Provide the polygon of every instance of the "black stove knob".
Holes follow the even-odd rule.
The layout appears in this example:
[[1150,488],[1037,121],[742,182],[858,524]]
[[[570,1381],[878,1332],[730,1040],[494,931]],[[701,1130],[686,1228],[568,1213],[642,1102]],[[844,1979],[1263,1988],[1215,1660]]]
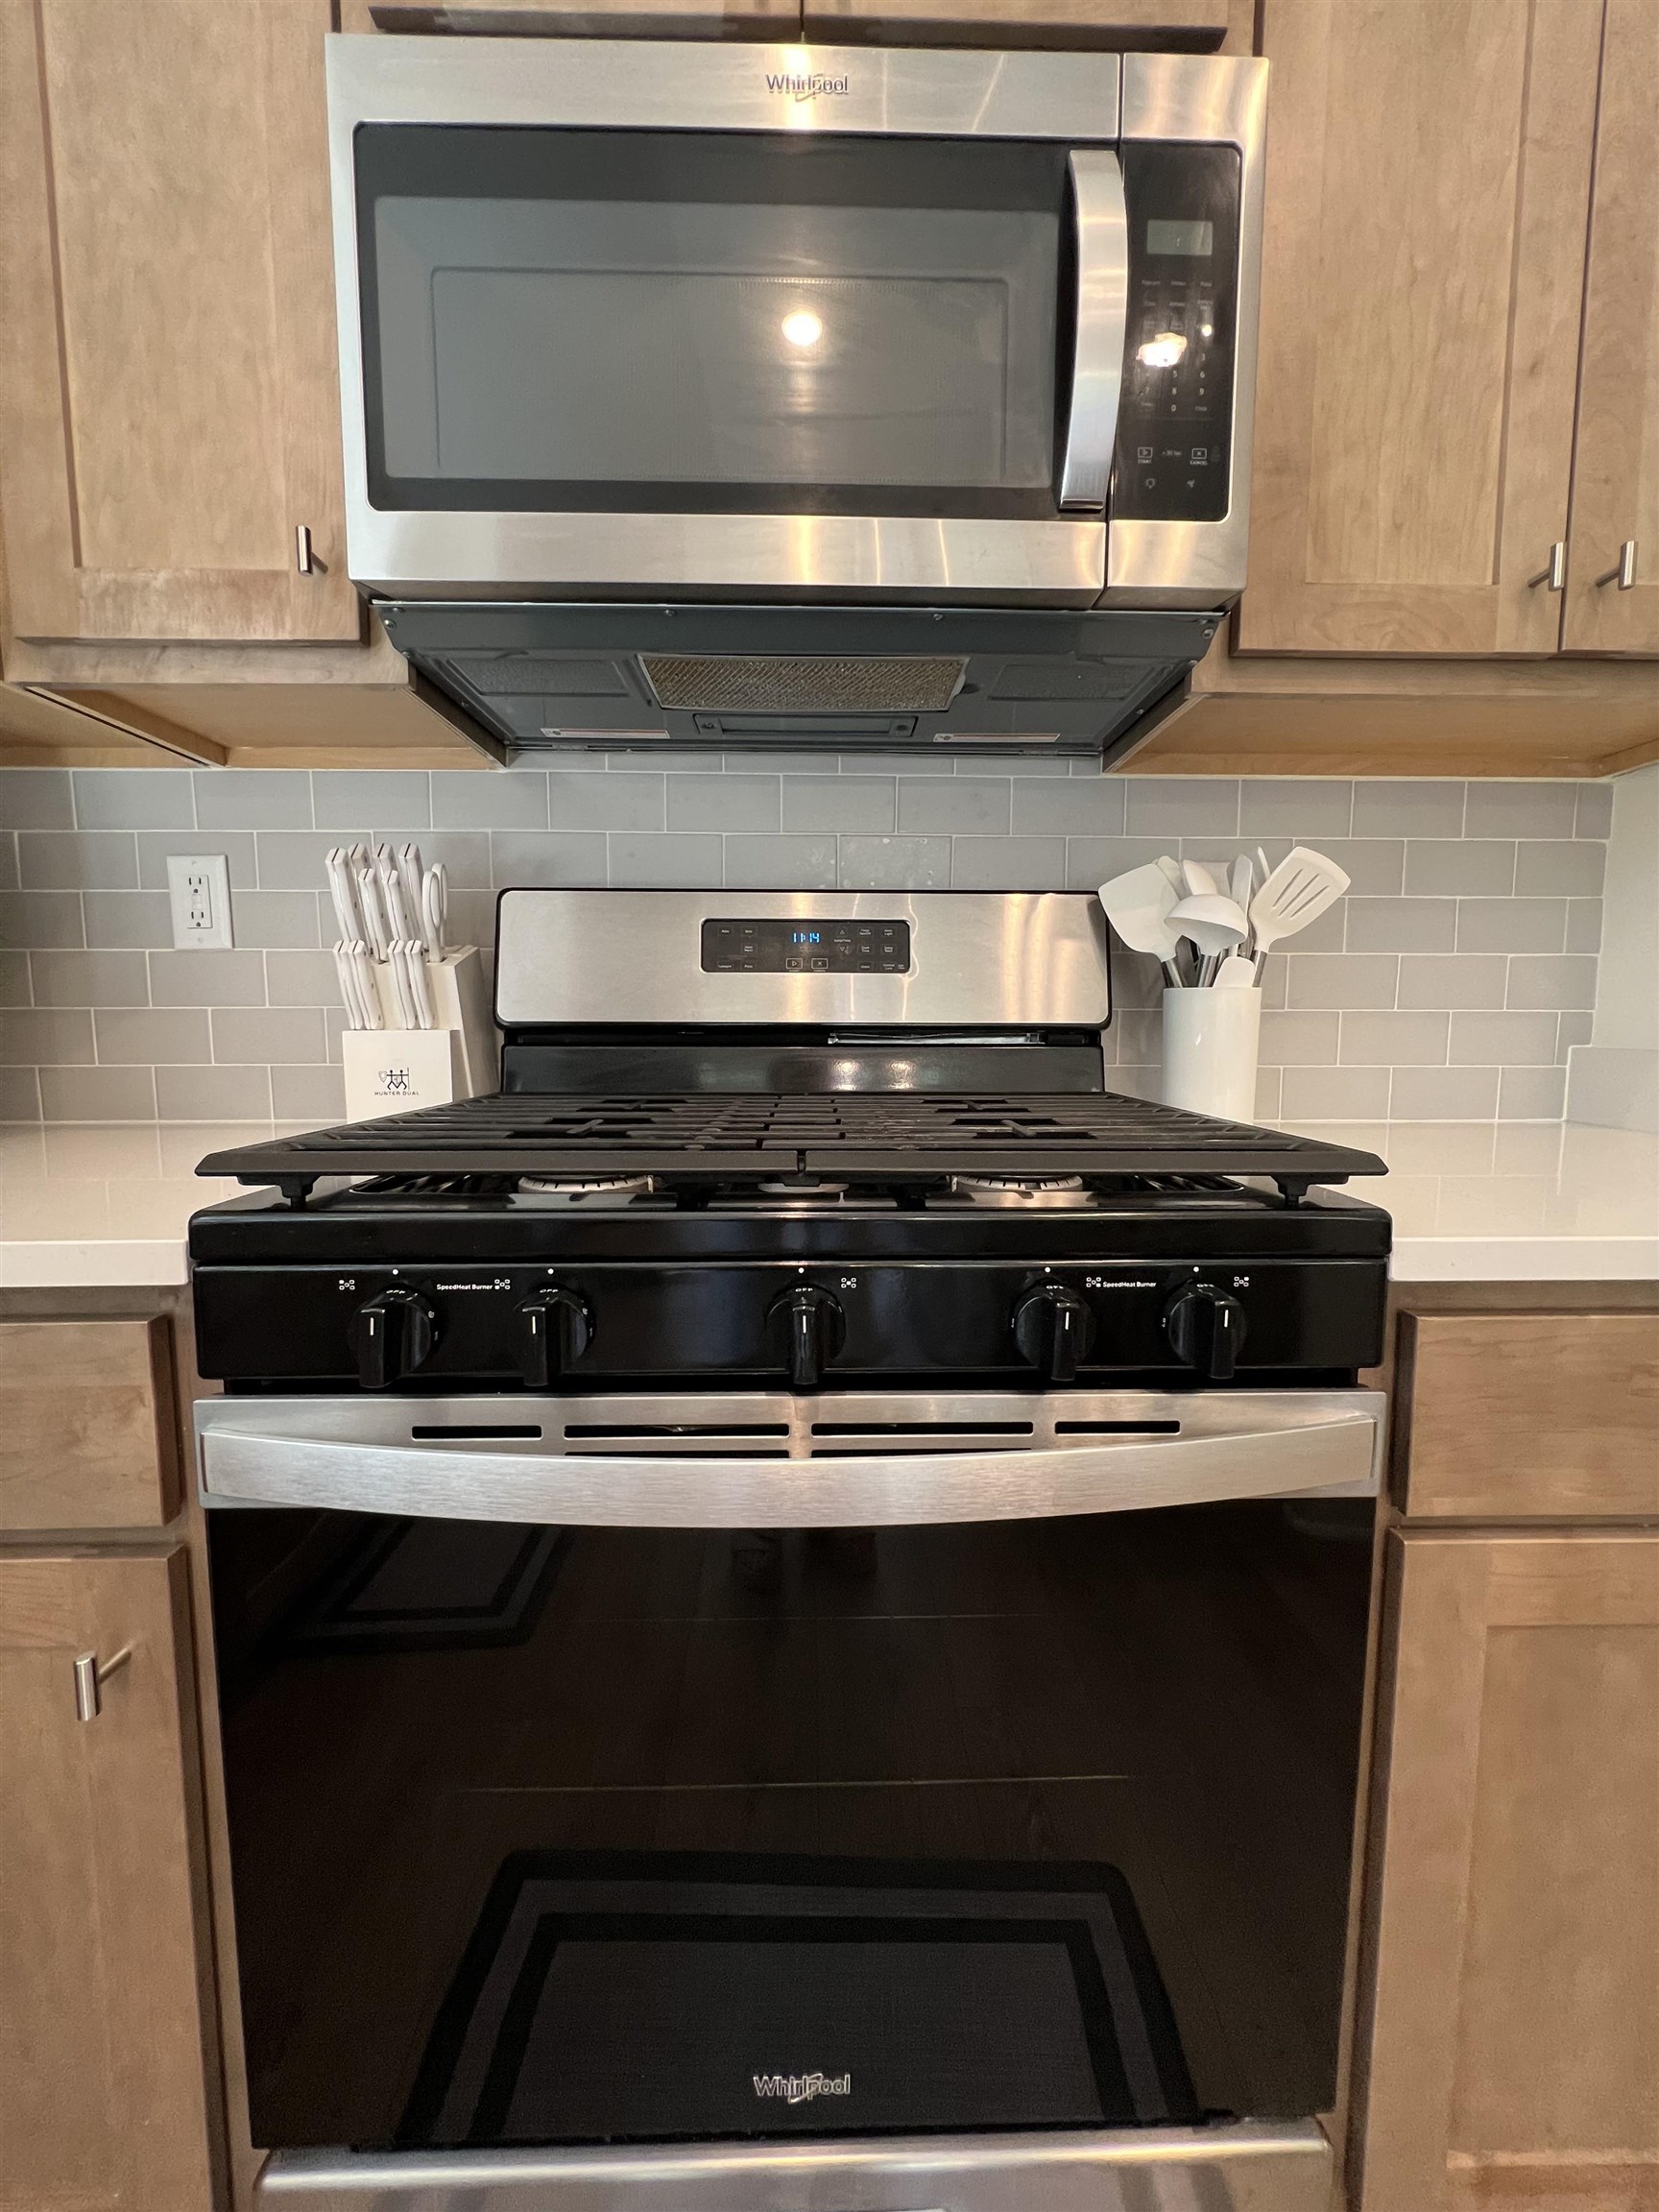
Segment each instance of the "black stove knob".
[[776,1299],[767,1314],[768,1336],[775,1342],[781,1337],[790,1388],[799,1392],[818,1387],[824,1366],[838,1354],[845,1340],[845,1316],[837,1301],[827,1290],[802,1284]]
[[1175,1354],[1207,1380],[1222,1382],[1232,1380],[1246,1332],[1246,1316],[1240,1301],[1208,1284],[1198,1283],[1180,1292],[1171,1302],[1165,1314],[1165,1330]]
[[366,1389],[382,1389],[422,1366],[434,1348],[438,1334],[436,1316],[427,1302],[412,1290],[394,1287],[376,1294],[356,1310],[349,1327],[349,1341],[356,1358],[359,1382]]
[[1080,1360],[1086,1358],[1094,1337],[1094,1317],[1086,1300],[1078,1292],[1060,1285],[1045,1285],[1025,1294],[1016,1307],[1013,1323],[1016,1344],[1024,1358],[1041,1370],[1049,1382],[1066,1382],[1074,1380]]
[[527,1388],[544,1390],[555,1386],[561,1377],[584,1352],[592,1335],[591,1314],[585,1301],[572,1290],[549,1285],[534,1292],[517,1308],[519,1323],[518,1357],[521,1379]]

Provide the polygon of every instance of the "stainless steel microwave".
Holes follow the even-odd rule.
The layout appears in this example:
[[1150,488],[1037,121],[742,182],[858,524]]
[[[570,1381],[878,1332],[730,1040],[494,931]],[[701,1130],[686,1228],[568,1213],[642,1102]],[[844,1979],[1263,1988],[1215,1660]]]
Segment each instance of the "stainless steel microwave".
[[345,35],[329,39],[328,78],[350,572],[371,593],[416,597],[737,597],[1177,608],[1222,607],[1243,585],[1258,290],[1266,64],[1243,58]]

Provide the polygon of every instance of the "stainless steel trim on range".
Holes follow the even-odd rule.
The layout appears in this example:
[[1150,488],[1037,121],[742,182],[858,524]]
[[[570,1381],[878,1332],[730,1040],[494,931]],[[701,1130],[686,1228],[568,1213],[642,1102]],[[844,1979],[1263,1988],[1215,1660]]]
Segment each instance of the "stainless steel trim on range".
[[[1110,1015],[1105,922],[1095,899],[1065,894],[831,892],[607,892],[521,889],[502,893],[498,912],[496,1015],[503,1026],[609,1022],[796,1023],[920,1027],[1099,1026]],[[701,965],[702,924],[722,919],[901,925],[908,930],[909,973],[709,973]]]
[[[922,601],[1215,608],[1243,588],[1258,301],[1266,63],[1245,58],[517,38],[344,36],[327,39],[330,157],[349,573],[371,592],[415,598],[815,594],[899,604]],[[977,138],[1070,145],[1080,238],[1077,373],[1058,500],[1094,512],[1041,517],[390,509],[370,499],[353,139],[359,126],[379,124],[806,133],[831,138]],[[1242,160],[1236,357],[1226,514],[1217,521],[1108,522],[1105,514],[1121,366],[1122,323],[1116,320],[1129,251],[1115,145],[1129,139],[1236,145]],[[1105,357],[1116,326],[1118,362]]]
[[1211,2128],[918,2139],[869,2143],[836,2141],[621,2151],[369,2154],[339,2151],[276,2152],[254,2187],[256,2200],[294,2204],[308,2212],[625,2212],[637,2203],[673,2212],[1193,2212],[1199,2205],[1226,2212],[1325,2212],[1332,2185],[1333,2152],[1324,2132],[1311,2121],[1288,2124],[1238,2123]]
[[[206,1503],[330,1508],[378,1514],[617,1527],[861,1527],[1042,1518],[1246,1499],[1375,1495],[1385,1401],[1378,1391],[846,1393],[536,1397],[205,1399],[195,1406],[202,1495]],[[627,1431],[606,1445],[604,1430]]]

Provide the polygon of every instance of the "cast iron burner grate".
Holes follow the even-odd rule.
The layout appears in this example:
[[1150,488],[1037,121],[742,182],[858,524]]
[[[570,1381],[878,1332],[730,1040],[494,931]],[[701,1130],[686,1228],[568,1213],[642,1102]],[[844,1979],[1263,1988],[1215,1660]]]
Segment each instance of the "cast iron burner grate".
[[501,1174],[557,1176],[651,1173],[757,1179],[783,1174],[850,1176],[1214,1174],[1271,1178],[1292,1202],[1313,1185],[1387,1172],[1377,1156],[1311,1139],[1216,1119],[1118,1094],[771,1094],[700,1093],[644,1096],[501,1094],[405,1115],[265,1141],[206,1157],[198,1172],[276,1186],[297,1203],[322,1176]]

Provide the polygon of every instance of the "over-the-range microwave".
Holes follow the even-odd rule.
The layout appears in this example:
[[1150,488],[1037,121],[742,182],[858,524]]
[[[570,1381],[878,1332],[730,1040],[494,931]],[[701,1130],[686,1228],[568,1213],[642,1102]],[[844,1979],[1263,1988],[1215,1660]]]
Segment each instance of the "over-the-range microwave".
[[329,39],[328,78],[349,570],[419,669],[495,749],[559,744],[1048,747],[1112,755],[1169,709],[1244,581],[1267,64],[1244,58],[356,35]]

